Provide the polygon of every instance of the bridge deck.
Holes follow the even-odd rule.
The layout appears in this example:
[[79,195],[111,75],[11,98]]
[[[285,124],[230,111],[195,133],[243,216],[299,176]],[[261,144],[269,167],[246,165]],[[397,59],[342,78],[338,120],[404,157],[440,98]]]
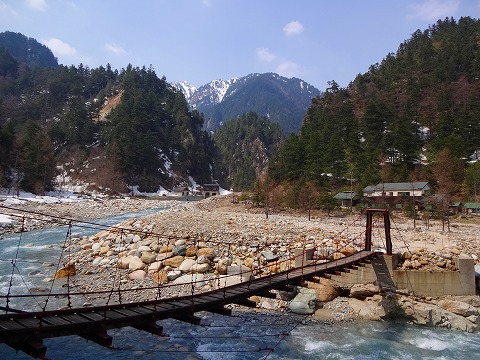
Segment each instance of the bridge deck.
[[378,254],[370,251],[362,251],[344,258],[326,263],[308,265],[304,267],[294,269],[211,291],[188,296],[142,302],[119,304],[97,307],[80,308],[52,311],[17,313],[0,315],[0,343],[6,343],[12,346],[38,339],[62,336],[77,334],[84,337],[110,329],[131,326],[142,328],[148,326],[155,327],[155,321],[168,318],[186,318],[200,311],[225,312],[223,306],[230,303],[243,303],[252,295],[260,295],[271,289],[280,289],[288,285],[299,285],[305,280],[331,272],[343,270],[352,266],[367,262]]

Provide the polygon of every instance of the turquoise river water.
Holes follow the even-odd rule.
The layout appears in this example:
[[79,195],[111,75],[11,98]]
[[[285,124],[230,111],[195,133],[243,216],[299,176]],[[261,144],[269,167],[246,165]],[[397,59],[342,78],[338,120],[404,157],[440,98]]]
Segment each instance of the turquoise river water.
[[[390,322],[370,322],[330,324],[312,323],[309,318],[283,314],[250,312],[236,313],[231,317],[201,312],[203,326],[196,326],[170,319],[159,321],[168,337],[155,336],[129,327],[108,331],[113,337],[113,349],[106,349],[76,336],[50,339],[45,339],[44,344],[48,347],[47,354],[48,359],[143,359],[183,359],[230,360],[252,359],[397,359],[402,360],[413,359],[460,360],[480,359],[480,335],[442,329],[435,329]],[[12,279],[11,292],[17,293],[28,287],[46,286],[42,280],[50,275],[41,264],[47,262],[57,262],[61,250],[58,245],[64,242],[67,228],[60,227],[33,231],[23,234],[21,240],[18,234],[5,236],[0,241],[0,294],[6,294]],[[0,343],[0,359],[30,359],[26,355]],[[147,213],[143,212],[94,221],[106,225],[113,225],[125,219]],[[18,251],[20,259],[27,259],[21,266],[21,275],[15,272],[12,278],[12,260]],[[72,232],[82,235],[89,235],[99,230],[74,228]],[[20,308],[25,305],[17,303],[13,306]]]

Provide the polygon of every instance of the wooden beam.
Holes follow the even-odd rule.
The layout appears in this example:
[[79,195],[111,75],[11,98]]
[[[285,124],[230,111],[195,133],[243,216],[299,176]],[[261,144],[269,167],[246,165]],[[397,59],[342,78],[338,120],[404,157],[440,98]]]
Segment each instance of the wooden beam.
[[218,314],[227,316],[231,316],[232,310],[228,308],[222,307],[214,307],[206,310],[206,311]]
[[21,351],[34,358],[39,359],[45,359],[47,348],[43,343],[42,338],[34,337],[27,341],[19,343],[8,343],[6,344],[17,351]]
[[267,290],[267,291],[262,292],[258,294],[258,296],[263,297],[269,298],[271,299],[275,299],[277,298],[277,294]]
[[187,314],[183,315],[177,315],[173,317],[174,319],[185,322],[195,325],[201,325],[201,318],[196,316],[192,314]]
[[145,323],[138,323],[131,325],[135,328],[139,330],[147,332],[154,335],[161,336],[166,336],[166,335],[163,331],[163,327],[156,324],[156,322],[152,320],[152,321]]
[[96,343],[107,348],[111,348],[112,346],[112,342],[113,338],[104,330],[101,330],[97,331],[92,331],[80,334],[79,335],[85,339]]
[[236,304],[252,308],[256,308],[257,304],[257,303],[251,300],[245,299],[239,299],[232,302]]
[[294,285],[286,284],[285,285],[275,286],[274,289],[280,291],[289,292],[293,292],[295,288],[295,286]]

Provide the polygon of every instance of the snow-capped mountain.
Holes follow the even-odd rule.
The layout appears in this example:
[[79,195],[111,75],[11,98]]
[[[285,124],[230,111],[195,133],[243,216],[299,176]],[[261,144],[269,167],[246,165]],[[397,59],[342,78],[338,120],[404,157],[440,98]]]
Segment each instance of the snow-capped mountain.
[[215,80],[197,89],[185,81],[171,84],[176,88],[183,92],[191,108],[195,109],[204,114],[205,122],[205,128],[209,130],[215,130],[224,122],[251,111],[267,117],[271,120],[280,124],[287,133],[292,131],[296,132],[301,126],[305,112],[310,105],[312,98],[320,95],[320,91],[313,86],[298,78],[286,78],[274,73],[267,73],[261,74],[255,73],[239,78],[234,78],[227,80]]
[[207,84],[197,88],[185,81],[172,83],[172,85],[179,90],[183,92],[188,102],[192,109],[196,109],[200,105],[201,107],[215,105],[221,102],[231,85],[236,82],[239,78],[233,78],[228,80],[222,80],[220,79],[214,80]]
[[197,88],[186,81],[183,81],[179,82],[175,82],[171,84],[172,86],[178,90],[182,91],[187,101],[193,96],[193,94],[197,92]]

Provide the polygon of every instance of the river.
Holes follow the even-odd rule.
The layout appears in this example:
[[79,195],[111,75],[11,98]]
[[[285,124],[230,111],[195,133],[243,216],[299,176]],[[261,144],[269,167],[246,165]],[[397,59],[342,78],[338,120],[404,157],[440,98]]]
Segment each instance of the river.
[[[208,313],[201,313],[203,326],[196,326],[170,319],[159,321],[168,337],[158,337],[129,327],[108,331],[113,337],[113,349],[106,349],[76,336],[44,340],[48,359],[127,359],[136,358],[144,360],[163,359],[251,360],[264,359],[409,359],[480,359],[480,335],[442,329],[435,329],[390,322],[369,322],[329,324],[311,322],[311,318],[267,312],[234,312],[234,316],[229,317]],[[0,293],[6,294],[12,281],[11,293],[20,293],[26,288],[51,286],[42,280],[51,275],[52,268],[44,267],[45,263],[56,264],[61,250],[59,245],[65,241],[67,229],[62,227],[31,231],[23,234],[6,235],[0,242]],[[26,355],[0,343],[0,359],[30,359]],[[94,222],[105,225],[113,225],[131,217],[146,214],[152,210],[134,214],[128,214]],[[72,232],[81,235],[91,235],[99,230],[73,227]],[[21,262],[17,262],[22,276],[16,272],[12,275],[12,261],[18,251]],[[27,306],[19,302],[9,304],[18,308]]]

